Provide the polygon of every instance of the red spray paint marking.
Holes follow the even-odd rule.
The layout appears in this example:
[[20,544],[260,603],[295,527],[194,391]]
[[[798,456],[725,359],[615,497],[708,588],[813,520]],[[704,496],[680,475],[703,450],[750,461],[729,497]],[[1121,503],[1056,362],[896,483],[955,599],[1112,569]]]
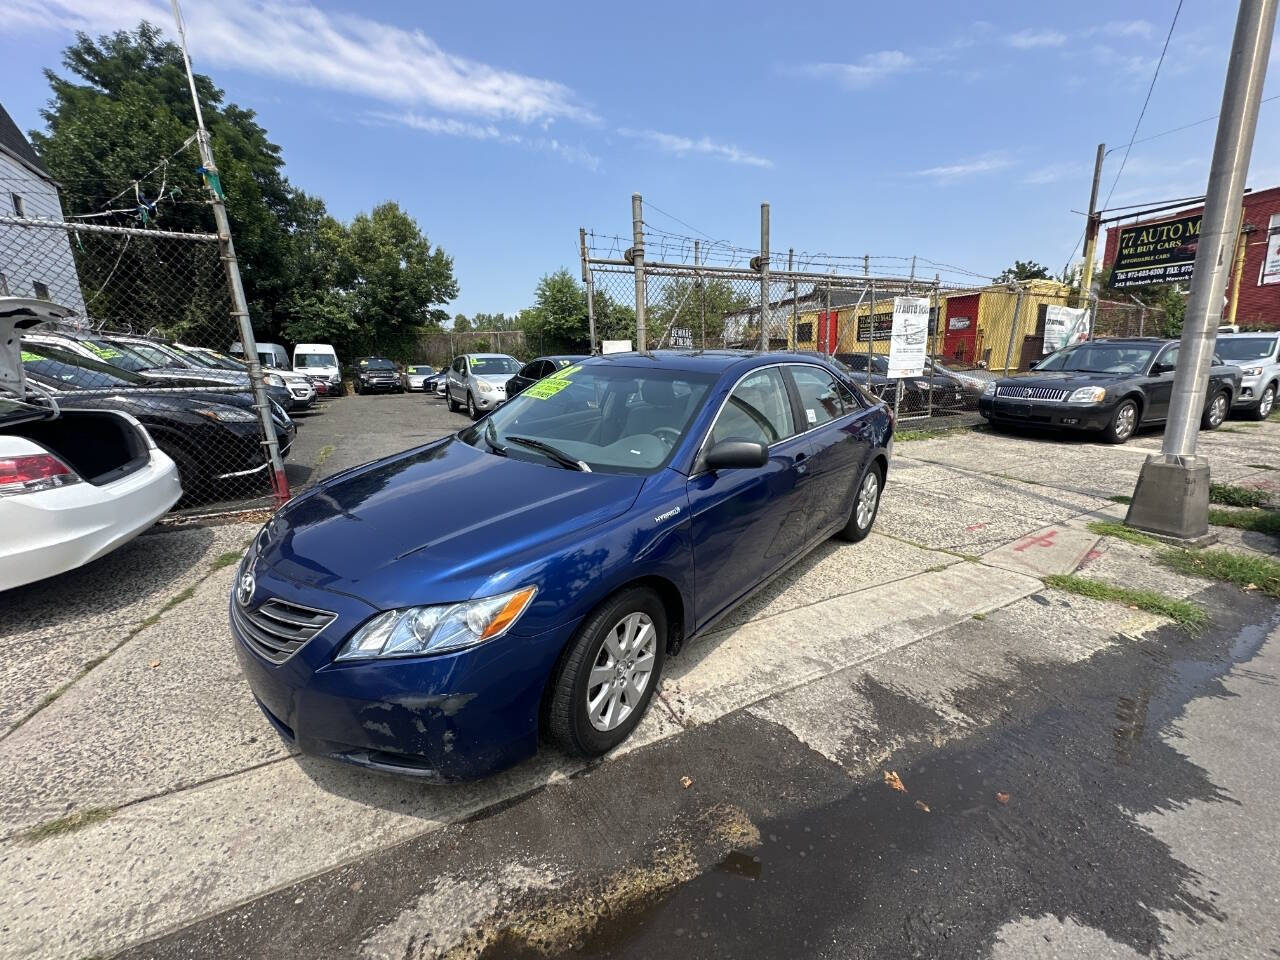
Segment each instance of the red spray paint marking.
[[984,528],[988,525],[984,522],[978,522],[965,527],[965,532],[971,532],[979,530]]
[[1048,547],[1053,546],[1057,531],[1051,529],[1048,533],[1038,536],[1027,537],[1016,546],[1014,548],[1014,552],[1022,552],[1031,546]]

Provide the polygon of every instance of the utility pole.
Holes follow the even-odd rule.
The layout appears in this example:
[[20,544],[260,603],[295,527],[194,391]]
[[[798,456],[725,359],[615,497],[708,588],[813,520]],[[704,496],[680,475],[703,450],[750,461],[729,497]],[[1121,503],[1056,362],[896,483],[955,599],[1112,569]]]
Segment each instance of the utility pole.
[[1105,155],[1105,143],[1100,143],[1097,147],[1085,232],[1084,251],[1084,259],[1080,281],[1080,298],[1087,303],[1091,290],[1093,267],[1096,254],[1096,247],[1100,224],[1100,215],[1096,209],[1102,168]]
[[646,326],[646,278],[644,270],[644,247],[642,201],[641,193],[633,193],[632,198],[633,242],[630,255],[635,277],[635,305],[637,341],[636,350],[642,353],[647,351]]
[[1235,325],[1237,317],[1240,290],[1245,259],[1250,235],[1258,229],[1252,224],[1245,223],[1241,226],[1236,247],[1227,314],[1225,324],[1230,325]]
[[580,229],[579,234],[582,277],[586,292],[589,330],[589,354],[594,355],[596,351],[596,331],[594,309],[594,289],[593,276],[589,266],[585,227]]
[[232,302],[232,315],[236,318],[245,360],[248,364],[251,389],[263,432],[263,441],[272,473],[272,485],[276,507],[282,506],[290,497],[288,480],[285,473],[262,370],[224,203],[220,181],[203,119],[187,47],[185,28],[177,0],[170,0],[178,33],[197,124],[196,139],[205,180],[210,196],[223,263],[226,271]]
[[770,222],[770,206],[768,202],[761,202],[760,223],[761,236],[759,262],[761,296],[760,331],[760,348],[763,353],[769,350],[768,329],[770,318],[770,278],[769,261],[770,255],[769,238]]
[[1196,444],[1231,259],[1241,220],[1240,197],[1244,190],[1279,0],[1241,0],[1228,66],[1189,297],[1182,330],[1179,361],[1174,374],[1171,403],[1160,454],[1149,457],[1142,468],[1126,520],[1130,525],[1192,545],[1211,542],[1207,521],[1210,475],[1208,460],[1196,455]]

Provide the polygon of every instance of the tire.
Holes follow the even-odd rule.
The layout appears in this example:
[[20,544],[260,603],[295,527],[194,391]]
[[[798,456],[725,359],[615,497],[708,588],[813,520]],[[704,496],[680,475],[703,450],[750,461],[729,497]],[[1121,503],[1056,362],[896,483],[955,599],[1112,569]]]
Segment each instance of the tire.
[[206,473],[199,468],[192,456],[180,448],[166,441],[157,441],[156,446],[172,459],[177,469],[182,489],[182,496],[176,506],[183,506],[210,499],[212,482]]
[[466,412],[468,416],[473,422],[480,418],[480,414],[475,405],[474,398],[471,392],[469,390],[467,396]]
[[454,400],[450,391],[446,389],[445,397],[449,412],[457,412],[461,408]]
[[860,542],[870,533],[877,515],[883,488],[884,473],[879,464],[873,462],[859,479],[854,491],[854,499],[849,518],[845,526],[838,534],[841,539],[851,542]]
[[1122,401],[1117,407],[1108,426],[1104,429],[1102,435],[1105,442],[1113,444],[1122,444],[1128,441],[1136,431],[1139,423],[1140,413],[1137,402],[1130,398]]
[[1230,394],[1222,389],[1212,396],[1202,415],[1201,424],[1202,430],[1208,431],[1217,429],[1227,418],[1230,408]]
[[[600,756],[623,742],[640,722],[660,680],[668,634],[665,608],[657,594],[647,587],[631,587],[607,599],[587,617],[562,655],[550,682],[544,724],[546,735],[569,753],[587,757]],[[613,680],[592,685],[593,675],[598,679],[612,672]],[[650,668],[641,675],[641,664]],[[637,681],[643,684],[636,692]]]
[[1259,421],[1266,420],[1274,408],[1275,404],[1277,388],[1275,382],[1267,386],[1260,397],[1257,405],[1248,413],[1251,419]]

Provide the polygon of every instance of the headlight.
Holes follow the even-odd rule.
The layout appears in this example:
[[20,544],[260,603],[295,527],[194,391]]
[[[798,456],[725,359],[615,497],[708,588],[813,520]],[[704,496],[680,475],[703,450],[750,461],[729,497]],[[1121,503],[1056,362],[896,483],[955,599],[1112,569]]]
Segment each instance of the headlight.
[[1263,368],[1260,366],[1250,367],[1242,368],[1242,375],[1247,376],[1261,376],[1263,372]]
[[341,380],[341,374],[335,373],[329,377],[329,382],[334,385],[340,385],[342,381]]
[[1068,397],[1068,402],[1077,403],[1100,403],[1105,399],[1106,391],[1103,387],[1084,387],[1076,390]]
[[996,391],[996,381],[987,381],[983,388],[983,396],[989,396],[994,395]]
[[484,381],[478,381],[478,389],[483,393],[492,393],[496,389],[491,385]]
[[516,591],[489,598],[448,605],[417,607],[388,611],[371,619],[344,644],[335,659],[344,660],[412,656],[441,653],[470,647],[501,636],[517,621],[534,597],[537,588],[531,586]]
[[267,374],[264,378],[265,383],[270,386],[281,387],[285,387],[285,382],[283,378],[277,374]]
[[212,408],[201,408],[194,411],[200,415],[216,421],[225,422],[248,422],[257,420],[257,414],[253,411],[231,406]]

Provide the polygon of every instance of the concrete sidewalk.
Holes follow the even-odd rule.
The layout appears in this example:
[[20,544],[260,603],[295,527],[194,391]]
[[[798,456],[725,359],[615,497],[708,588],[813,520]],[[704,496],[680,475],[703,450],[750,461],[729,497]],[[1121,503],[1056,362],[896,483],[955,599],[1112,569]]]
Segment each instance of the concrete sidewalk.
[[[914,736],[942,742],[999,716],[953,699],[976,674],[1016,687],[1026,679],[1010,661],[1073,664],[1166,622],[1150,614],[1048,591],[1040,577],[1085,567],[1091,576],[1191,597],[1206,584],[1153,566],[1141,548],[1092,535],[1087,520],[1124,511],[1108,498],[1131,492],[1140,465],[1159,437],[1143,436],[1123,447],[974,433],[899,444],[875,534],[860,545],[828,543],[670,663],[660,693],[635,738],[599,764],[587,765],[548,750],[528,764],[481,783],[442,788],[365,774],[328,762],[292,757],[265,723],[239,675],[224,620],[235,555],[255,532],[252,525],[183,529],[151,535],[76,574],[9,594],[0,634],[0,778],[0,907],[2,956],[79,956],[119,951],[429,835],[446,844],[463,820],[551,785],[570,810],[583,783],[615,763],[638,763],[728,721],[773,725],[853,777],[865,775]],[[1273,473],[1247,464],[1280,463],[1280,423],[1203,437],[1216,480],[1269,486]],[[922,728],[887,729],[861,684],[868,677],[894,688],[933,717]],[[446,941],[481,922],[498,885],[463,911]],[[514,870],[508,888],[537,887],[547,876]],[[1017,627],[987,633],[982,620],[998,616]]]

